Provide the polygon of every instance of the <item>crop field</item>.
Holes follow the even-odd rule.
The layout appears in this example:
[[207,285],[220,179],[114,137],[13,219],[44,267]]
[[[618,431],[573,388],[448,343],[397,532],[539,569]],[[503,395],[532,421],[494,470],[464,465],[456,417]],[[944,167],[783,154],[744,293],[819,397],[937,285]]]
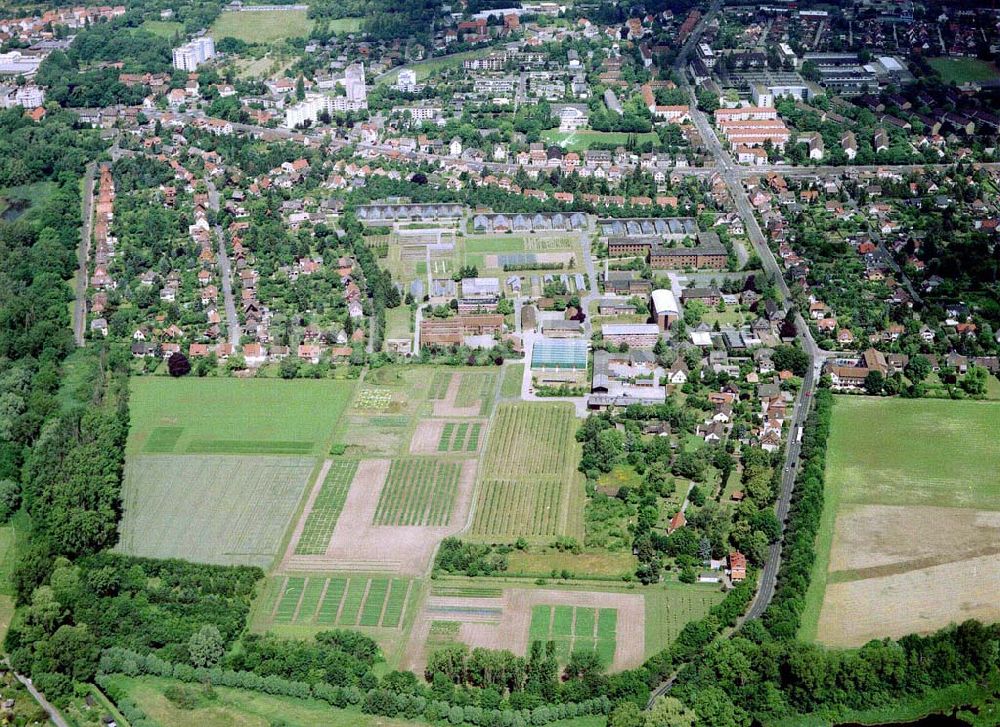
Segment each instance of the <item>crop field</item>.
[[280,40],[308,36],[314,24],[313,20],[307,17],[307,11],[291,9],[255,12],[235,12],[225,11],[221,13],[211,27],[210,35],[215,38],[231,37],[249,43],[268,43]]
[[581,486],[575,471],[576,445],[574,439],[576,422],[572,406],[561,404],[502,404],[495,415],[484,458],[471,535],[487,539],[527,537],[543,538],[561,534],[578,535],[582,528]]
[[503,377],[501,383],[501,397],[505,399],[520,398],[522,384],[524,372],[524,363],[505,365],[503,369]]
[[431,384],[428,393],[428,398],[432,400],[442,400],[447,396],[448,390],[452,377],[452,372],[448,371],[435,371],[431,380]]
[[531,622],[529,628],[529,642],[540,641],[554,641],[557,657],[564,662],[574,651],[596,651],[602,662],[608,666],[614,657],[617,622],[617,610],[610,608],[596,608],[565,605],[540,605],[532,607]]
[[974,617],[988,623],[1000,619],[1000,605],[994,596],[1000,589],[1000,482],[1000,403],[976,401],[907,400],[837,397],[827,458],[825,507],[817,540],[817,555],[799,636],[834,646],[858,646],[874,638],[929,631]]
[[437,448],[439,452],[474,452],[478,450],[480,438],[483,426],[481,422],[447,422],[443,424],[440,439]]
[[495,384],[495,376],[488,372],[466,372],[461,375],[461,379],[455,399],[455,405],[459,407],[471,407],[477,404],[480,406],[479,414],[484,414],[488,407]]
[[643,595],[635,593],[512,587],[510,581],[501,586],[478,580],[436,582],[414,622],[407,651],[407,667],[421,670],[429,654],[444,644],[460,642],[474,648],[508,649],[516,654],[526,654],[533,640],[554,641],[560,661],[565,662],[575,649],[596,651],[609,668],[619,670],[641,663],[645,651],[644,638],[647,618]]
[[644,590],[646,628],[645,632],[646,656],[651,656],[660,651],[667,645],[671,644],[688,622],[702,618],[708,614],[710,608],[723,600],[724,595],[716,585],[693,584],[688,585],[677,582],[665,582]]
[[362,627],[399,628],[412,584],[411,580],[393,577],[289,575],[273,577],[270,584],[274,594],[270,620],[276,625],[287,625],[329,627]]
[[354,389],[354,382],[326,380],[306,380],[202,378],[133,377],[130,382],[130,431],[127,454],[248,454],[319,455],[325,452]]
[[315,462],[309,458],[250,456],[191,456],[144,455],[128,458],[122,495],[124,511],[117,550],[130,555],[155,558],[181,558],[201,563],[269,566],[278,552],[284,532],[301,499]]
[[318,555],[325,552],[347,497],[348,490],[357,470],[357,462],[340,460],[336,460],[331,463],[318,495],[305,521],[304,528],[295,550],[297,555]]
[[959,58],[940,57],[928,59],[929,65],[940,74],[943,82],[947,84],[954,82],[960,84],[969,82],[993,80],[1000,76],[1000,72],[994,63],[976,58]]
[[461,467],[458,463],[439,461],[428,458],[413,458],[393,461],[375,513],[374,525],[413,526],[443,526],[448,524],[457,493]]

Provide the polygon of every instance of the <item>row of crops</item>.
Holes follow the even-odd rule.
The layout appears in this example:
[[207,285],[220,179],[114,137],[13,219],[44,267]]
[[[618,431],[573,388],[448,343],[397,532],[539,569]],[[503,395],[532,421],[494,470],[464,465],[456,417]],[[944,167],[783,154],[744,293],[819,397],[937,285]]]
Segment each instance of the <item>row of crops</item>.
[[518,537],[525,536],[554,536],[560,534],[560,523],[565,485],[557,479],[548,478],[531,482],[502,480],[487,480],[481,484],[478,496],[478,502],[471,533],[479,535]]
[[295,551],[297,555],[323,555],[326,550],[345,502],[358,465],[356,461],[346,461],[337,459],[333,461],[318,495],[308,516]]
[[437,448],[439,452],[474,452],[478,450],[482,427],[481,422],[448,422],[443,425],[440,439]]
[[485,458],[485,471],[488,477],[516,478],[521,476],[554,475],[563,474],[569,462],[576,423],[572,407],[560,404],[501,404],[495,416]]
[[283,581],[273,617],[275,623],[284,625],[355,626],[397,628],[400,624],[410,586],[409,580],[397,578],[288,576]]
[[444,462],[426,458],[410,458],[393,461],[376,509],[374,525],[411,526],[445,526],[450,519],[458,489],[461,467],[459,463]]

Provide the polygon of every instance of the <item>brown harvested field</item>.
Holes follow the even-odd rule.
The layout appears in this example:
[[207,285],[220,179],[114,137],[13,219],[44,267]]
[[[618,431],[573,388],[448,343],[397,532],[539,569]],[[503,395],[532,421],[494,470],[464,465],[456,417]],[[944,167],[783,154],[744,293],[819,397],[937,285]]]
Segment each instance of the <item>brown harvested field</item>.
[[481,401],[465,407],[456,405],[463,374],[455,372],[452,376],[443,400],[433,401],[433,416],[438,417],[475,417],[481,414]]
[[846,582],[831,582],[827,584],[818,626],[818,640],[825,644],[840,647],[860,646],[872,639],[886,637],[897,638],[909,633],[933,631],[950,623],[975,618],[987,622],[996,621],[998,611],[997,595],[1000,591],[1000,567],[994,554],[886,576]]
[[507,588],[499,598],[475,598],[456,596],[429,596],[414,625],[410,639],[406,667],[422,674],[428,657],[425,648],[432,621],[460,622],[457,639],[472,648],[506,649],[518,655],[526,655],[529,645],[529,630],[534,606],[569,606],[617,609],[616,645],[611,670],[618,671],[641,665],[644,658],[645,630],[645,605],[643,595],[605,592]]
[[[435,548],[443,538],[458,532],[465,527],[471,505],[476,469],[476,460],[463,460],[456,499],[449,522],[446,526],[431,527],[415,526],[373,526],[376,510],[391,464],[389,459],[360,461],[325,555],[294,555],[298,537],[293,534],[282,564],[282,570],[298,572],[334,571],[391,572],[408,576],[422,576],[428,571]],[[308,506],[301,516],[301,523],[309,516]],[[301,526],[297,523],[295,533],[301,534]]]
[[976,617],[989,623],[1000,617],[996,594],[1000,592],[1000,512],[945,507],[865,505],[850,504],[839,508],[830,555],[829,575],[818,623],[817,640],[833,646],[859,646],[873,638],[932,631],[948,624]]
[[[838,511],[831,551],[829,569],[835,582],[838,572],[855,571],[855,575],[888,575],[951,562],[965,558],[1000,553],[1000,511],[924,506],[897,506],[844,504]],[[919,536],[915,536],[915,526],[919,531]]]

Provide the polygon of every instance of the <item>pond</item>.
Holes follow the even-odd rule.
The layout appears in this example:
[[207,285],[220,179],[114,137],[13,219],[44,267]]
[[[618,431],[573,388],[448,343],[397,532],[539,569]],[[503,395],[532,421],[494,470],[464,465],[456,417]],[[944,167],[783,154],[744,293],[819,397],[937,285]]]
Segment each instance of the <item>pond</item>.
[[10,199],[6,201],[7,206],[0,215],[0,219],[7,222],[13,222],[27,211],[31,205],[30,201],[23,199]]

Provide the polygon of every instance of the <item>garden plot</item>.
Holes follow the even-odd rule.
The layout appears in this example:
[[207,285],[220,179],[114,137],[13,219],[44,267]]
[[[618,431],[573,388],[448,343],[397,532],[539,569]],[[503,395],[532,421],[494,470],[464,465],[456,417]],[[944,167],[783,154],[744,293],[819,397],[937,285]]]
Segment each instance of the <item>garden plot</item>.
[[322,627],[364,627],[397,629],[402,626],[405,609],[414,583],[407,578],[356,576],[292,575],[271,578],[271,587],[276,591],[269,615],[271,624]]
[[202,563],[255,565],[268,568],[280,549],[282,537],[302,497],[315,461],[310,458],[251,456],[198,456],[142,455],[128,458],[123,489],[123,513],[117,550],[128,555],[156,558],[180,558]]
[[[420,673],[442,633],[473,648],[507,649],[518,655],[525,655],[533,640],[554,641],[560,659],[564,663],[574,648],[597,651],[612,670],[628,669],[642,663],[645,646],[645,608],[643,596],[636,594],[538,589],[506,588],[501,595],[489,594],[452,595],[447,592],[432,593],[418,615],[411,633],[407,667]],[[457,630],[443,628],[442,623],[459,623]]]
[[410,443],[409,453],[419,454],[476,453],[480,448],[486,435],[487,421],[481,419],[462,421],[435,419],[423,420],[418,424]]
[[495,374],[486,370],[452,374],[446,389],[442,394],[439,383],[442,379],[436,374],[432,383],[431,396],[433,403],[433,413],[435,417],[474,417],[486,414],[492,402],[495,385]]
[[319,555],[324,553],[344,505],[350,485],[357,469],[357,462],[340,460],[326,460],[306,505],[308,516],[300,521],[303,529],[299,535],[295,554],[304,555]]
[[393,461],[374,516],[374,525],[415,526],[445,526],[449,523],[461,473],[461,464],[425,458],[397,460]]
[[[431,563],[433,552],[440,540],[461,530],[466,524],[471,503],[476,467],[476,460],[464,460],[453,464],[458,474],[447,524],[429,525],[387,525],[375,523],[402,518],[399,508],[387,509],[388,505],[382,504],[383,492],[393,493],[395,485],[386,490],[392,464],[388,459],[360,461],[342,510],[323,555],[297,555],[298,540],[294,533],[282,565],[284,572],[348,571],[361,572],[391,572],[402,575],[420,576],[425,574]],[[308,523],[309,509],[302,516]],[[424,513],[429,512],[425,503]]]
[[499,539],[512,540],[522,536],[543,539],[558,535],[582,536],[582,485],[576,470],[577,446],[574,436],[577,424],[572,405],[540,403],[501,404],[493,420],[485,453],[470,535],[484,540]]

